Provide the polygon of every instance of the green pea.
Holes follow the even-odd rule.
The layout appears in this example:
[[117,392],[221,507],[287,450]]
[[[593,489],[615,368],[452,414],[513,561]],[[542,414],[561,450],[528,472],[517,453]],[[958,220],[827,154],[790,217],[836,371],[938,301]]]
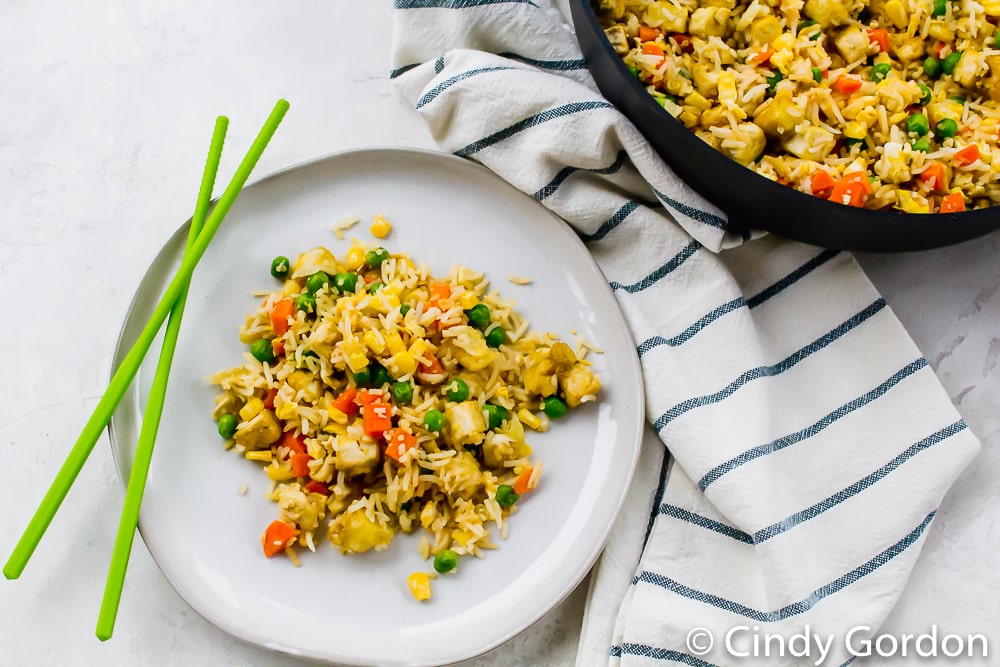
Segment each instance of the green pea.
[[302,356],[307,358],[310,357],[314,358],[318,358],[320,356],[313,350],[305,350],[302,355]]
[[365,256],[366,264],[372,269],[380,267],[382,263],[388,259],[390,255],[388,251],[383,247],[379,247],[374,250],[367,252]]
[[470,392],[468,384],[460,378],[453,378],[447,386],[446,395],[450,401],[461,402],[468,399]]
[[384,286],[383,282],[376,280],[368,286],[369,293],[373,294]]
[[400,313],[403,317],[404,316],[411,310],[410,306],[406,304],[402,304],[400,307]]
[[397,403],[409,403],[413,397],[413,388],[409,382],[396,382],[391,385],[390,390]]
[[354,293],[355,291],[358,279],[358,274],[354,273],[336,273],[333,279],[333,283],[338,292],[343,293]]
[[519,497],[518,493],[515,493],[512,486],[504,484],[499,486],[496,492],[495,497],[499,505],[504,508],[510,507],[516,503]]
[[218,433],[223,439],[228,440],[233,437],[237,429],[238,423],[238,419],[235,415],[226,413],[221,416],[218,421]]
[[433,562],[434,569],[439,573],[446,573],[454,570],[457,565],[458,558],[458,554],[451,550],[446,549],[436,555]]
[[994,48],[1000,49],[1000,29],[998,29],[994,37]]
[[330,277],[324,272],[316,272],[309,276],[306,281],[306,287],[309,293],[315,294],[330,284]]
[[353,373],[353,379],[357,387],[363,387],[371,384],[372,376],[370,369],[370,366],[367,366],[360,371]]
[[917,151],[926,152],[930,152],[931,146],[929,139],[928,140],[926,137],[916,140],[912,145],[913,150]]
[[950,95],[948,99],[963,105],[965,104],[966,100],[965,96],[961,95]]
[[945,74],[952,75],[962,56],[962,51],[954,51],[946,56],[942,62],[942,69]]
[[250,353],[255,359],[262,363],[273,363],[276,358],[270,341],[262,338],[252,342],[250,346]]
[[865,140],[864,138],[853,138],[847,137],[844,139],[845,145],[849,148],[858,145],[864,144]]
[[774,93],[776,89],[777,84],[784,79],[784,75],[779,71],[774,71],[771,75],[766,77],[766,80],[768,84],[768,89],[770,93]]
[[391,380],[391,377],[387,369],[379,364],[375,364],[371,367],[371,378],[372,386],[376,388],[380,388]]
[[822,79],[822,70],[817,67],[813,67],[811,68],[813,79],[816,83],[821,83]]
[[485,337],[486,342],[489,347],[498,348],[507,341],[505,330],[501,327],[497,326],[488,332]]
[[923,61],[923,70],[925,75],[932,78],[936,78],[941,74],[942,64],[940,60],[932,56],[930,56]]
[[906,128],[908,132],[916,134],[921,137],[927,134],[930,130],[929,122],[926,116],[922,113],[917,113],[909,116],[906,121]]
[[933,16],[937,17],[944,16],[947,12],[947,0],[933,0],[933,8],[932,12]]
[[630,72],[634,77],[639,78],[640,75],[640,71],[634,66],[628,66],[628,68]]
[[543,399],[542,405],[544,413],[549,417],[553,419],[559,419],[566,415],[568,408],[567,404],[561,399],[555,396],[551,396]]
[[491,319],[491,314],[489,309],[485,304],[479,303],[468,310],[464,311],[471,325],[480,330],[484,330],[489,326]]
[[933,98],[933,94],[930,88],[923,83],[919,83],[918,86],[921,92],[921,96],[918,101],[921,106],[925,106],[931,102]]
[[423,423],[426,430],[433,432],[440,432],[444,426],[445,420],[445,416],[440,410],[432,409],[427,412],[424,416]]
[[284,256],[278,256],[272,261],[271,265],[270,272],[273,277],[280,279],[284,279],[288,274],[290,267],[290,262],[288,258]]
[[872,67],[869,74],[872,81],[879,82],[884,81],[891,71],[891,65],[887,63],[878,63]]
[[948,138],[953,137],[957,134],[958,128],[957,122],[949,118],[945,118],[937,123],[935,130],[936,135],[942,138]]
[[299,295],[296,299],[296,308],[309,314],[315,313],[316,308],[316,301],[314,295],[306,292]]
[[484,409],[487,413],[488,430],[494,430],[502,425],[501,424],[509,418],[509,411],[504,407],[488,403],[484,405]]

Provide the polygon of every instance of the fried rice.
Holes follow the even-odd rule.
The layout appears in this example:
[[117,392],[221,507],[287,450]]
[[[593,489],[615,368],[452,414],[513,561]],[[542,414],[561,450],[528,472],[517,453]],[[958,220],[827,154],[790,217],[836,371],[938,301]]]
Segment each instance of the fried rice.
[[1000,0],[600,0],[594,4],[611,45],[662,106],[708,144],[761,175],[800,191],[851,206],[918,213],[953,212],[996,205],[1000,196]]
[[213,415],[229,448],[247,459],[261,463],[271,485],[267,496],[278,505],[277,518],[261,538],[265,554],[295,556],[295,548],[315,549],[322,534],[345,555],[387,549],[395,534],[426,530],[419,549],[425,559],[448,550],[454,555],[480,555],[507,535],[507,518],[516,510],[518,497],[536,487],[542,470],[525,438],[531,430],[544,431],[570,409],[595,399],[601,384],[586,360],[587,346],[574,351],[554,334],[532,331],[510,302],[491,289],[483,273],[454,265],[446,277],[434,278],[426,264],[356,241],[340,259],[324,247],[313,248],[294,259],[277,258],[271,272],[284,280],[277,290],[256,294],[265,297],[240,328],[240,340],[251,347],[241,364],[207,378],[221,388]]

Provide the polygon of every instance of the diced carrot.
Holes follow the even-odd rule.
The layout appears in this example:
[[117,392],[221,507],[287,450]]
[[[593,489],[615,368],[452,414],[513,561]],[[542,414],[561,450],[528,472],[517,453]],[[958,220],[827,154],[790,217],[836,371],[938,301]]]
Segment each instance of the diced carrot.
[[308,463],[313,459],[307,453],[296,453],[291,458],[291,470],[296,476],[303,477],[308,477],[310,473]]
[[534,469],[529,467],[522,472],[516,479],[513,485],[513,489],[516,494],[521,495],[534,489],[537,484],[537,479],[534,484],[531,483],[531,479]]
[[363,421],[365,433],[371,437],[378,437],[391,428],[391,407],[388,403],[378,402],[373,402],[365,405]]
[[432,301],[451,298],[451,286],[447,283],[435,283],[430,287],[431,299]]
[[421,371],[430,374],[442,374],[445,372],[443,367],[438,360],[433,354],[427,353],[422,359],[418,360],[422,367]]
[[841,180],[836,183],[833,188],[830,195],[829,200],[838,203],[854,207],[861,207],[864,205],[865,197],[863,186],[856,181]]
[[354,387],[348,387],[343,393],[332,402],[334,407],[349,417],[357,413],[359,406],[356,397],[358,393]]
[[330,493],[328,485],[322,482],[315,480],[311,480],[306,484],[304,485],[304,489],[309,493],[317,493],[326,496]]
[[266,395],[263,401],[265,408],[273,411],[275,407],[274,402],[276,396],[278,392],[278,388],[271,388]]
[[296,454],[302,454],[306,452],[307,448],[302,437],[300,436],[295,436],[292,431],[286,431],[279,443],[279,447],[284,447]]
[[682,52],[689,52],[693,50],[693,45],[690,36],[684,33],[673,33],[672,37]]
[[288,544],[297,537],[298,531],[292,526],[279,520],[275,520],[268,526],[262,539],[262,545],[265,556],[272,557],[283,551]]
[[275,338],[271,342],[272,350],[275,355],[280,355],[284,354],[285,350],[285,345],[283,340]]
[[356,399],[359,404],[363,406],[367,406],[374,402],[380,402],[383,396],[382,391],[375,391],[365,390],[367,391],[356,392]]
[[940,213],[949,213],[965,211],[966,208],[963,196],[959,192],[954,192],[943,197],[940,209]]
[[836,182],[830,174],[824,169],[819,169],[811,175],[810,184],[812,194],[818,196],[826,198],[834,186]]
[[288,319],[294,313],[295,305],[293,299],[283,299],[275,304],[272,309],[271,316],[271,322],[272,328],[278,336],[282,336],[289,330]]
[[645,42],[642,47],[642,53],[649,55],[654,55],[664,57],[664,52],[661,46],[654,42]]
[[938,41],[933,48],[933,51],[936,58],[942,59],[945,54],[944,52],[947,47],[948,49],[948,44],[944,42]]
[[750,62],[756,64],[762,64],[768,61],[775,52],[775,50],[769,46],[749,58]]
[[934,190],[943,190],[947,189],[947,181],[946,174],[943,164],[936,162],[931,162],[918,176],[918,180],[923,183],[927,183]]
[[385,433],[385,438],[387,443],[386,450],[386,455],[395,460],[399,461],[402,455],[407,451],[417,446],[416,437],[402,430],[397,428],[390,430]]
[[869,42],[873,43],[877,43],[881,52],[888,52],[890,48],[889,37],[887,30],[879,28],[880,29],[870,29],[868,32]]
[[655,40],[660,35],[660,31],[658,29],[646,26],[640,26],[638,29],[638,38],[643,42]]
[[857,183],[861,188],[863,194],[868,195],[872,194],[873,188],[870,180],[865,172],[857,171],[843,175],[842,180],[849,183]]
[[849,94],[858,91],[861,87],[862,84],[860,80],[854,77],[843,75],[835,80],[833,84],[834,90],[841,93]]
[[966,166],[975,162],[980,159],[980,152],[978,147],[976,144],[972,144],[956,152],[953,157],[955,162],[960,166]]

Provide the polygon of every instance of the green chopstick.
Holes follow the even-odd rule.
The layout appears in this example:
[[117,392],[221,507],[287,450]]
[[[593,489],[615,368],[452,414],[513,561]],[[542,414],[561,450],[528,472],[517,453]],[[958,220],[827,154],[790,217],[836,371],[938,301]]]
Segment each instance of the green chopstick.
[[[187,279],[169,315],[159,358],[142,422],[128,484],[96,630],[96,636],[103,642],[112,636],[124,582],[157,433],[162,414],[169,376],[190,284]],[[190,252],[203,226],[210,203],[229,120],[225,117],[219,117],[216,122],[194,212],[191,221],[184,253]]]
[[152,316],[110,381],[109,385],[37,509],[3,569],[4,576],[9,580],[19,577],[64,499],[140,366],[146,353],[213,237],[235,200],[288,109],[290,104],[284,100],[279,100],[205,223],[204,227],[189,252],[185,253],[181,264],[154,311]]

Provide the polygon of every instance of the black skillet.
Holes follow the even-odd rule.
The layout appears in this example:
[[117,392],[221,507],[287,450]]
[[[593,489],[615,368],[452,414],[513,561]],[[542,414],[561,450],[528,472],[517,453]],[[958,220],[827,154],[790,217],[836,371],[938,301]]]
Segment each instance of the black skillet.
[[751,227],[768,230],[790,238],[825,247],[864,251],[906,251],[926,249],[958,243],[1000,229],[1000,206],[950,214],[911,214],[853,208],[823,200],[771,181],[734,162],[698,138],[658,104],[631,73],[606,39],[589,0],[569,0],[576,33],[589,69],[603,95],[629,118],[662,157],[684,181],[728,214],[731,229]]

